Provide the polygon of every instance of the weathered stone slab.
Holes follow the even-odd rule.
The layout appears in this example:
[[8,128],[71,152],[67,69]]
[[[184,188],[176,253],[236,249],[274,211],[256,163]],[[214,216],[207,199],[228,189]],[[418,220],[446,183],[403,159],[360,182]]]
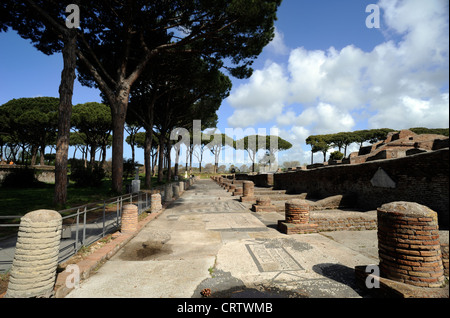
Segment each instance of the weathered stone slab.
[[296,271],[303,270],[303,268],[289,253],[284,247],[268,247],[262,244],[247,244],[246,246],[260,272],[267,272],[290,271]]

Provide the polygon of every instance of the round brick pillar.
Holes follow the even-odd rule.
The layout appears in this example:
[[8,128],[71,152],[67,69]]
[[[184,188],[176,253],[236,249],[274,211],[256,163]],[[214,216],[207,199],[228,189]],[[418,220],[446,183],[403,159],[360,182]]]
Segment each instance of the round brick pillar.
[[377,209],[378,229],[378,242],[380,274],[383,277],[411,285],[423,287],[441,287],[445,279],[440,245],[437,213],[422,205],[410,202],[393,202],[384,205]]
[[261,206],[269,206],[271,205],[271,201],[269,196],[260,196],[262,197],[258,197],[256,201],[256,205]]
[[136,231],[137,230],[138,220],[138,207],[132,204],[128,204],[124,206],[123,207],[121,225],[121,232],[124,233],[131,233]]
[[26,214],[21,219],[13,262],[11,270],[7,292],[5,297],[10,298],[52,297],[56,277],[62,225],[62,217],[57,211],[47,210],[38,210]]
[[305,224],[309,223],[309,213],[310,207],[307,201],[299,199],[296,199],[285,202],[285,219],[286,223],[297,224]]
[[246,197],[253,197],[254,195],[254,183],[251,181],[244,181],[243,184],[243,196]]
[[234,192],[235,188],[236,190],[236,185],[232,184],[230,184],[228,190],[228,192]]

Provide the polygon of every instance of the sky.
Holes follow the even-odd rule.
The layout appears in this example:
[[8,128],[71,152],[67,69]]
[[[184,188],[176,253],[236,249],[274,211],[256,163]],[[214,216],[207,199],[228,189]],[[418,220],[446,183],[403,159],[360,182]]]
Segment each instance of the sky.
[[[415,127],[449,128],[449,9],[447,0],[338,0],[283,0],[277,14],[274,39],[263,51],[253,64],[254,72],[250,79],[240,80],[232,78],[233,86],[230,95],[222,104],[218,112],[219,117],[218,130],[236,137],[243,132],[278,132],[279,136],[291,142],[293,146],[290,150],[278,152],[278,162],[298,161],[302,164],[311,162],[310,146],[304,144],[307,136],[365,129],[383,128],[404,129]],[[22,39],[13,31],[0,34],[0,106],[13,98],[44,96],[57,96],[62,67],[62,58],[60,54],[47,56],[39,52],[26,40]],[[94,101],[102,101],[97,90],[84,87],[76,82],[72,104]],[[224,151],[220,164],[236,163],[243,158],[230,151]],[[124,145],[124,157],[131,158],[130,146]],[[143,152],[139,149],[136,154],[138,162],[143,163]],[[323,162],[323,155],[319,153],[314,156],[314,162]],[[204,162],[212,162],[213,156],[207,156]],[[357,146],[353,145],[348,153],[357,150]]]

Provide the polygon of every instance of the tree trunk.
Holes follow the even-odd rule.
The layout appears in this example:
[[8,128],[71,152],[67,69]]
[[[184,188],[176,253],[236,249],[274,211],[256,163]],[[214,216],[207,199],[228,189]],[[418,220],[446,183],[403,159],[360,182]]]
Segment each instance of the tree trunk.
[[158,171],[158,182],[163,182],[163,171],[164,157],[165,159],[164,152],[165,145],[164,142],[164,136],[162,132],[159,138],[159,152]]
[[45,165],[45,160],[44,162],[45,156],[45,145],[41,145],[40,148],[40,164],[41,166]]
[[192,145],[190,149],[189,160],[189,176],[192,175],[192,164],[193,152],[194,146]]
[[111,105],[112,109],[113,129],[112,157],[112,191],[118,194],[122,194],[123,190],[123,154],[124,132],[126,114],[126,110],[128,101],[128,93],[125,101],[118,101],[115,105]]
[[174,176],[178,176],[179,163],[180,147],[181,146],[177,146],[176,148],[175,146],[175,161]]
[[93,167],[95,163],[95,159],[96,151],[97,146],[93,144],[90,145],[91,149],[90,158],[90,162],[91,170],[93,170]]
[[145,185],[146,187],[151,189],[151,180],[152,176],[151,163],[152,162],[151,155],[152,141],[153,135],[153,131],[151,128],[150,130],[146,130],[145,135],[144,159],[145,171]]
[[171,164],[171,149],[172,145],[171,144],[171,139],[167,140],[167,168],[168,166],[167,175],[167,181],[170,182],[171,182],[172,177]]
[[[131,145],[132,155],[132,159],[131,157],[133,165],[135,164],[135,147],[134,142],[135,141],[131,140]],[[132,137],[131,139],[133,139]]]
[[151,101],[150,101],[147,114],[148,118],[148,123],[145,127],[145,143],[144,147],[145,169],[145,186],[151,189],[151,182],[152,174],[151,165],[152,161],[151,154],[153,138],[153,130],[154,106],[156,99],[156,94]]
[[160,146],[158,145],[156,152],[154,155],[153,161],[152,172],[152,176],[156,176],[156,172],[157,162],[159,158],[159,152]]
[[102,147],[102,153],[101,166],[103,167],[105,166],[106,158],[106,154],[107,148],[106,144],[103,144]]
[[32,146],[31,151],[32,154],[31,161],[30,165],[33,166],[36,164],[37,153],[38,149],[36,146]]
[[55,174],[55,185],[54,202],[57,204],[65,204],[67,200],[67,193],[68,175],[67,177],[68,163],[69,138],[71,126],[70,122],[72,111],[72,99],[75,76],[76,60],[76,47],[77,41],[76,34],[76,30],[68,31],[68,37],[64,43],[63,54],[63,58],[64,66],[61,75],[61,81],[59,89],[60,103],[59,101],[58,134],[56,145]]

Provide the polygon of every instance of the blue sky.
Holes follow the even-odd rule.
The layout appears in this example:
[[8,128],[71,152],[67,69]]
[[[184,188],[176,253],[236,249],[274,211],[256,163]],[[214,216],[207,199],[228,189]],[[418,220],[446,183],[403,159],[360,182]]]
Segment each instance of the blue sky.
[[[431,128],[449,128],[448,95],[448,0],[427,1],[417,0],[398,1],[394,0],[284,0],[279,9],[275,40],[267,46],[253,65],[255,71],[251,79],[241,80],[232,79],[233,87],[230,97],[224,101],[219,111],[219,128],[223,133],[227,129],[264,129],[277,128],[280,136],[294,144],[293,149],[279,154],[279,162],[296,160],[302,163],[309,163],[311,154],[304,141],[309,135],[385,127],[399,129],[423,126]],[[47,56],[39,52],[26,40],[9,31],[0,35],[0,106],[13,98],[43,96],[57,96],[62,66],[61,55]],[[77,83],[74,90],[73,104],[101,100],[96,90],[83,87]],[[366,19],[369,15],[365,7],[370,4],[376,4],[380,9],[380,28],[367,28]],[[225,154],[221,162],[228,165],[236,159]],[[126,144],[124,157],[130,157],[130,149]],[[143,154],[138,150],[137,160],[143,163]],[[323,160],[322,154],[317,154],[316,162]]]

